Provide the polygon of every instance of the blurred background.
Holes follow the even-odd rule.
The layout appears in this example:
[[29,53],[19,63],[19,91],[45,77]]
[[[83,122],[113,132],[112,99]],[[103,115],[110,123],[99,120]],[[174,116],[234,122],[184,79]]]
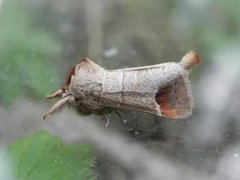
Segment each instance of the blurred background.
[[[240,103],[240,59],[240,0],[234,0],[150,0],[50,0],[0,0],[0,147],[3,148],[17,139],[30,135],[41,130],[46,130],[62,138],[67,143],[87,143],[92,144],[96,158],[94,169],[97,180],[128,180],[199,179],[238,180],[240,176],[240,119],[239,115]],[[193,90],[195,107],[192,116],[188,119],[177,121],[166,119],[143,113],[124,111],[120,112],[122,119],[115,114],[109,115],[110,121],[109,128],[104,128],[105,120],[100,116],[80,116],[71,110],[65,109],[61,113],[51,117],[46,121],[42,121],[42,116],[54,102],[45,99],[45,95],[54,91],[63,85],[69,69],[86,56],[107,69],[113,69],[156,64],[171,61],[178,62],[185,53],[193,48],[201,55],[202,63],[194,68],[190,77]]]

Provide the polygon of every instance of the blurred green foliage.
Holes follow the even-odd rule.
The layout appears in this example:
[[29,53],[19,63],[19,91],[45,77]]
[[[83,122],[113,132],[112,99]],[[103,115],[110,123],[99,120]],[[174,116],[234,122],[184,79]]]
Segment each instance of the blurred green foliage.
[[36,97],[42,97],[54,89],[56,89],[59,84],[57,80],[57,70],[49,60],[53,58],[59,46],[58,42],[48,33],[42,30],[34,29],[33,25],[32,18],[28,13],[27,8],[25,8],[17,1],[9,0],[4,2],[0,10],[0,69],[0,102],[3,104],[10,104],[14,102],[18,96],[25,95]]
[[11,169],[16,179],[31,180],[75,180],[79,179],[86,180],[94,180],[95,178],[92,168],[94,164],[95,159],[92,153],[91,146],[86,144],[65,145],[60,138],[53,136],[46,132],[40,132],[33,135],[23,139],[19,140],[10,146],[7,151],[9,156],[12,161],[12,167]]
[[[105,31],[109,38],[106,39],[106,45],[110,47],[119,47],[120,51],[125,53],[119,53],[118,57],[112,57],[113,60],[119,57],[121,61],[125,63],[126,66],[130,66],[152,64],[160,63],[170,61],[179,61],[182,56],[188,51],[192,49],[198,50],[198,40],[195,33],[198,29],[194,27],[195,22],[184,22],[185,13],[191,13],[191,11],[183,12],[181,6],[187,2],[178,1],[158,0],[146,1],[142,0],[132,1],[123,1],[115,0],[116,3],[105,20],[109,24],[106,24]],[[188,26],[190,23],[192,27]]]
[[[240,13],[239,9],[240,1],[236,0],[217,0],[200,2],[194,1],[189,1],[155,0],[149,1],[139,0],[135,1],[119,0],[115,0],[116,4],[105,20],[108,24],[105,28],[109,38],[105,39],[107,46],[118,46],[125,50],[126,52],[132,49],[136,52],[133,57],[131,54],[122,58],[123,60],[127,58],[133,60],[140,61],[143,65],[147,63],[151,64],[160,62],[161,60],[168,61],[164,58],[168,56],[168,60],[176,60],[176,57],[181,57],[187,50],[194,49],[199,52],[205,61],[208,61],[209,57],[217,51],[230,43],[239,41],[239,31],[240,25],[239,21],[240,17]],[[131,61],[126,61],[126,63],[131,63]]]
[[240,1],[236,0],[216,0],[209,2],[209,5],[204,12],[204,14],[200,14],[199,17],[203,18],[205,20],[199,24],[202,30],[202,31],[199,32],[199,36],[197,40],[199,43],[200,41],[202,45],[205,49],[207,53],[213,53],[226,46],[231,43],[235,43],[235,42],[239,41],[239,33],[240,25],[239,21],[240,17],[240,10],[239,12]]

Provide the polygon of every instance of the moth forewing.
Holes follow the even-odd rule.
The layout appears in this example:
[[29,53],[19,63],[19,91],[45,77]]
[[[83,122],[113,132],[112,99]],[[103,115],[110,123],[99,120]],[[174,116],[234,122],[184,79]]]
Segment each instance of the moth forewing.
[[[106,113],[108,109],[124,109],[140,111],[175,119],[184,118],[191,114],[193,104],[192,101],[192,95],[188,77],[190,71],[194,64],[200,63],[200,57],[193,51],[189,51],[178,64],[174,62],[142,67],[120,69],[116,70],[106,70],[87,58],[85,58],[74,68],[71,71],[64,87],[47,97],[52,98],[62,96],[64,100],[60,100],[60,102],[55,104],[46,115],[55,113],[65,105],[63,104],[69,104],[75,107],[80,112],[84,114],[95,113],[100,114]],[[66,100],[68,96],[70,96],[69,100]]]
[[[106,71],[103,81],[102,87],[102,91],[100,103],[101,105],[124,109],[140,111],[151,113],[156,115],[169,117],[174,118],[181,118],[186,117],[187,112],[183,114],[183,109],[181,108],[186,108],[176,103],[176,97],[180,103],[182,100],[181,96],[177,97],[180,90],[183,97],[187,96],[189,97],[185,103],[188,107],[186,109],[191,110],[191,91],[189,91],[189,85],[182,82],[186,80],[186,74],[182,67],[175,63],[163,63],[165,64],[151,66],[147,66],[139,68],[134,68],[122,69],[111,71]],[[180,85],[185,87],[181,88],[180,89]],[[186,91],[182,90],[186,87]]]

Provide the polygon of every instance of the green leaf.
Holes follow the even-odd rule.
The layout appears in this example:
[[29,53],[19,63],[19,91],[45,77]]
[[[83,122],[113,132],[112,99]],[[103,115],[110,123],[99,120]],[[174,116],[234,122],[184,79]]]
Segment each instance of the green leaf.
[[18,141],[12,145],[8,149],[8,153],[13,162],[13,168],[16,179],[27,180],[87,180],[91,180],[95,179],[92,167],[94,163],[94,155],[93,157],[91,146],[86,144],[82,144],[68,145],[64,144],[60,138],[53,136],[46,132],[40,132],[32,136]]

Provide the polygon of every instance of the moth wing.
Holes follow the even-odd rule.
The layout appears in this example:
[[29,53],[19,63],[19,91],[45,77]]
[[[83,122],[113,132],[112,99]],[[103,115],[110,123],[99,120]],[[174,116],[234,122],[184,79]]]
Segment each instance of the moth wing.
[[178,119],[185,118],[191,115],[192,110],[193,106],[192,94],[191,90],[190,85],[186,76],[182,75],[180,76],[159,89],[156,94],[155,99],[158,104],[159,104],[160,108],[160,110],[163,116],[170,118]]

